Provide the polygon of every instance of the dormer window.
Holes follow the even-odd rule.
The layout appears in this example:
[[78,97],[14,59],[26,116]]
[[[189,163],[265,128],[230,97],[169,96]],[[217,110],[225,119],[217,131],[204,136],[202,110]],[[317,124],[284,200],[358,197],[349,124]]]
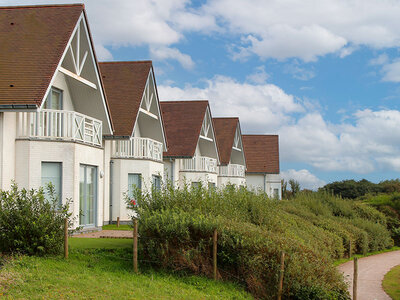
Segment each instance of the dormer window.
[[44,109],[61,110],[62,110],[63,106],[63,91],[54,87],[52,87],[50,92],[44,104]]

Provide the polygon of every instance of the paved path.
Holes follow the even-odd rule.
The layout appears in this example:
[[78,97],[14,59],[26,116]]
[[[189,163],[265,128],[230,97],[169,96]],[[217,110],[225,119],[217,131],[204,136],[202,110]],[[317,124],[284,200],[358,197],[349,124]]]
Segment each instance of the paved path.
[[[358,259],[358,300],[381,300],[392,299],[382,290],[382,281],[386,273],[393,267],[400,264],[400,251],[392,251],[394,252],[389,252]],[[349,282],[349,290],[352,296],[353,286],[352,284],[353,280],[353,260],[343,264],[337,268],[344,273],[346,281]]]
[[73,236],[73,237],[84,238],[133,238],[133,231],[117,230],[101,230],[101,231],[79,234]]

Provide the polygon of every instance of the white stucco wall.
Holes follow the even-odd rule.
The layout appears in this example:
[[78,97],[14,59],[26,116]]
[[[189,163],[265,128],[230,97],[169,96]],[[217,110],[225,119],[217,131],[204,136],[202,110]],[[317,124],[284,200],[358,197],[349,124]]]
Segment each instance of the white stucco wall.
[[242,177],[232,177],[222,176],[218,176],[218,187],[222,188],[228,185],[245,186],[246,184],[246,179]]
[[65,76],[67,76],[60,72],[57,72],[57,74],[53,83],[53,86],[63,91],[62,97],[63,101],[63,110],[71,111],[75,111],[73,104],[71,96],[69,87],[65,78]]
[[[282,198],[281,191],[281,182],[280,175],[278,174],[256,174],[246,173],[246,177],[247,187],[251,190],[257,191],[261,191],[266,192],[269,197],[273,198],[274,196],[274,189],[278,189],[278,196],[280,200]],[[264,182],[265,179],[265,184]],[[264,190],[265,187],[265,191]]]
[[0,130],[0,160],[1,165],[0,182],[0,188],[7,191],[10,187],[12,182],[15,178],[15,149],[16,127],[16,112],[1,112],[0,123],[1,121]]
[[62,162],[62,200],[64,204],[68,198],[72,200],[71,209],[75,217],[74,226],[79,226],[79,221],[78,215],[80,210],[79,197],[80,165],[85,164],[97,167],[97,203],[96,226],[103,226],[103,207],[105,194],[104,191],[104,176],[102,179],[99,173],[104,172],[104,158],[103,149],[70,142],[39,141],[21,140],[16,140],[16,174],[15,179],[20,187],[24,187],[29,189],[33,188],[38,189],[41,185],[41,162]]
[[215,184],[216,187],[218,183],[217,176],[218,175],[214,173],[200,172],[185,172],[181,171],[179,174],[179,186],[181,187],[186,183],[190,185],[193,182],[201,182],[206,185],[210,182]]
[[128,174],[130,173],[142,175],[142,191],[151,191],[152,183],[152,175],[161,176],[162,180],[164,176],[164,167],[163,163],[149,160],[131,159],[112,159],[113,162],[112,167],[113,168],[112,173],[112,221],[116,221],[118,216],[120,217],[120,221],[130,221],[132,212],[127,209],[124,195],[128,190]]

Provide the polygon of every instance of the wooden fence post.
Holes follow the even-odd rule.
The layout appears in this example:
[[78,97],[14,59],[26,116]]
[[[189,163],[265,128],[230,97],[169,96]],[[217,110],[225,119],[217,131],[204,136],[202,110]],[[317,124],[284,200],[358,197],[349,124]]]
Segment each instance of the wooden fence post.
[[65,218],[64,221],[64,258],[67,259],[68,259],[68,218]]
[[281,255],[281,262],[280,275],[278,285],[278,292],[277,299],[280,300],[281,300],[282,296],[283,286],[284,270],[285,252],[282,252]]
[[133,222],[134,222],[133,237],[133,264],[134,272],[137,273],[138,273],[138,246],[137,248],[138,242],[138,223],[137,219],[134,219]]
[[214,229],[213,236],[213,274],[214,280],[217,280],[217,229]]
[[358,272],[358,259],[356,256],[354,259],[354,266],[353,283],[353,300],[357,300],[357,290]]
[[117,217],[117,228],[121,227],[120,226],[120,217]]

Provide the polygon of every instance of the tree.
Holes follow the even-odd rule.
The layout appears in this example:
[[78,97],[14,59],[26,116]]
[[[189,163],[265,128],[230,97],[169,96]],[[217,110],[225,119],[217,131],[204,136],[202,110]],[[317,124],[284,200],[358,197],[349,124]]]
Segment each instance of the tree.
[[297,181],[293,179],[291,179],[290,178],[289,183],[291,190],[293,198],[299,191],[300,193],[300,183]]

